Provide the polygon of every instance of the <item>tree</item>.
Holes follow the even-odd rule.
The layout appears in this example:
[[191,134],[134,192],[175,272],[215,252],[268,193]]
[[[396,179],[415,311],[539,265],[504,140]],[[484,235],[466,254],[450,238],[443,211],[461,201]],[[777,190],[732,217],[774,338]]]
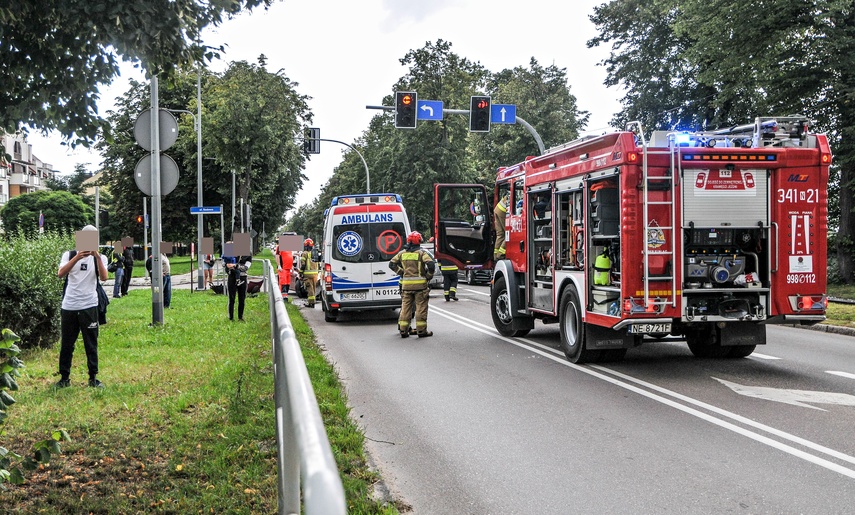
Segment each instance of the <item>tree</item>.
[[[477,182],[493,187],[497,166],[512,164],[539,152],[536,142],[524,127],[493,128],[488,135],[470,133],[466,116],[451,115],[439,122],[421,123],[416,130],[395,130],[393,114],[385,113],[373,117],[368,128],[354,144],[364,156],[371,172],[371,185],[374,192],[400,193],[407,207],[412,227],[428,235],[433,225],[433,184],[439,182]],[[528,122],[535,126],[549,144],[563,143],[576,137],[587,121],[587,113],[579,111],[567,85],[566,71],[552,66],[543,68],[532,58],[529,68],[519,67],[493,74],[480,65],[453,53],[449,42],[438,40],[419,49],[409,51],[401,60],[408,72],[392,87],[393,91],[415,90],[424,98],[441,98],[450,109],[468,108],[471,95],[487,93],[497,101],[517,104]],[[290,230],[306,234],[321,234],[324,211],[334,196],[364,192],[365,178],[364,167],[354,152],[348,151],[314,203],[302,208],[288,223]],[[391,93],[383,104],[392,105]]]
[[[576,139],[589,121],[589,113],[578,109],[575,97],[571,94],[565,69],[553,65],[543,68],[533,56],[527,68],[520,66],[493,74],[487,83],[487,90],[493,98],[493,104],[515,104],[518,114],[524,113],[524,119],[532,124],[547,148]],[[500,125],[494,124],[489,136],[471,139],[476,143],[476,158],[479,162],[477,168],[484,171],[485,184],[493,184],[497,167],[523,161],[527,156],[538,155],[539,151],[536,141],[530,133],[520,125]]]
[[88,206],[78,197],[66,191],[38,191],[29,194],[16,196],[9,200],[0,213],[0,218],[7,234],[16,234],[20,232],[26,234],[33,234],[38,231],[38,221],[40,213],[44,215],[45,223],[45,230],[57,232],[72,232],[80,229],[85,225],[94,223],[94,210]]
[[203,29],[209,25],[217,26],[228,16],[263,5],[267,8],[274,0],[231,0],[223,2],[202,2],[194,0],[162,0],[143,2],[115,2],[103,0],[31,0],[6,4],[0,8],[0,81],[0,128],[11,134],[27,125],[45,131],[57,129],[73,144],[90,145],[100,130],[109,128],[97,113],[98,88],[109,83],[119,74],[118,63],[120,59],[137,62],[154,74],[166,76],[175,70],[215,57],[221,49],[207,48],[198,43]]
[[839,232],[836,239],[841,278],[848,283],[855,281],[855,85],[855,12],[850,1],[832,0],[805,1],[787,0],[776,2],[773,9],[766,2],[725,0],[715,2],[664,0],[619,0],[597,7],[591,18],[602,34],[588,42],[590,46],[610,42],[614,51],[605,62],[609,73],[606,84],[623,84],[629,91],[617,120],[641,119],[648,129],[699,128],[743,123],[761,115],[803,113],[817,122],[815,129],[828,133],[836,157],[833,172],[839,181]]
[[229,189],[232,170],[237,174],[236,183],[239,190],[239,198],[257,208],[253,212],[253,225],[260,228],[263,222],[266,227],[277,227],[283,222],[285,212],[293,206],[296,193],[301,187],[305,178],[302,173],[306,157],[296,139],[311,122],[312,116],[307,103],[308,98],[296,91],[297,83],[291,81],[282,71],[271,73],[265,69],[266,59],[261,55],[258,66],[245,61],[233,62],[222,76],[208,82],[204,91],[207,130],[206,147],[220,168],[219,179],[228,179]]

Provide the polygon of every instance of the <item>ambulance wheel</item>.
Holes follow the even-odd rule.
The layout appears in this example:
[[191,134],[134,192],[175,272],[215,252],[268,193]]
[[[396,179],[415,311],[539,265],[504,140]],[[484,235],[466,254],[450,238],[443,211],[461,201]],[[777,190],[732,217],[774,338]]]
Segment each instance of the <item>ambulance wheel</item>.
[[515,329],[516,324],[511,311],[510,296],[506,285],[506,281],[504,277],[500,277],[495,281],[491,295],[491,311],[494,325],[500,334],[507,337],[523,336],[527,334],[530,329]]
[[585,349],[585,329],[581,314],[581,305],[578,294],[574,287],[568,287],[562,294],[559,313],[560,337],[561,348],[569,361],[579,364],[598,360],[600,354],[600,350]]
[[327,307],[326,303],[322,298],[321,303],[322,310],[324,314],[324,318],[325,322],[337,322],[337,316],[339,311],[336,309],[331,309]]

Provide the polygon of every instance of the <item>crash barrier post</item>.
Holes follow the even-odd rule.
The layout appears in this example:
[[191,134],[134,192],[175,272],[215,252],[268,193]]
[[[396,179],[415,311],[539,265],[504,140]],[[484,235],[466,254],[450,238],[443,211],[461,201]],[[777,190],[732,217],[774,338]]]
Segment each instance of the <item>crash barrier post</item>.
[[[273,347],[274,381],[274,394],[276,410],[278,461],[278,514],[300,514],[300,488],[302,480],[304,511],[307,515],[334,515],[347,513],[343,486],[329,442],[303,356],[279,289],[271,287],[268,291],[270,319]],[[264,275],[271,284],[277,281],[275,269],[266,258],[263,262]]]

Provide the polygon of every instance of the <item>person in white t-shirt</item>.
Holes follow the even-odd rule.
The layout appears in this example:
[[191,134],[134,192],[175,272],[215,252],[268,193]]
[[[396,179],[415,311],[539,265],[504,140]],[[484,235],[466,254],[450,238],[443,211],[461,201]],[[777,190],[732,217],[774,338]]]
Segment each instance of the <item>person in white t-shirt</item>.
[[[63,252],[57,276],[68,279],[61,305],[61,346],[59,358],[59,371],[61,378],[55,387],[62,388],[70,386],[70,376],[73,352],[78,336],[82,334],[87,360],[90,387],[103,388],[103,384],[97,379],[98,369],[97,343],[99,330],[97,282],[108,279],[107,257],[94,251],[84,251],[75,253]],[[93,225],[87,225],[82,230],[97,230]]]

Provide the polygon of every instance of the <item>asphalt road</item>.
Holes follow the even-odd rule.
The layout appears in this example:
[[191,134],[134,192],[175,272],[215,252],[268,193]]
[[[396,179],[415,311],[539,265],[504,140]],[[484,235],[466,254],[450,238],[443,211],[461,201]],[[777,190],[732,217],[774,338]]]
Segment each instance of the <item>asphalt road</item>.
[[605,365],[573,365],[558,350],[558,326],[539,323],[526,338],[504,338],[495,331],[490,318],[488,287],[460,285],[460,302],[445,303],[437,290],[432,293],[429,322],[434,338],[399,338],[395,311],[341,315],[337,323],[325,323],[320,308],[302,310],[345,385],[354,418],[366,433],[368,450],[390,492],[420,514],[717,513],[853,513],[855,501],[855,339],[849,336],[770,326],[768,343],[749,358],[734,360],[706,360],[694,358],[683,342],[651,343],[629,351],[624,361]]

